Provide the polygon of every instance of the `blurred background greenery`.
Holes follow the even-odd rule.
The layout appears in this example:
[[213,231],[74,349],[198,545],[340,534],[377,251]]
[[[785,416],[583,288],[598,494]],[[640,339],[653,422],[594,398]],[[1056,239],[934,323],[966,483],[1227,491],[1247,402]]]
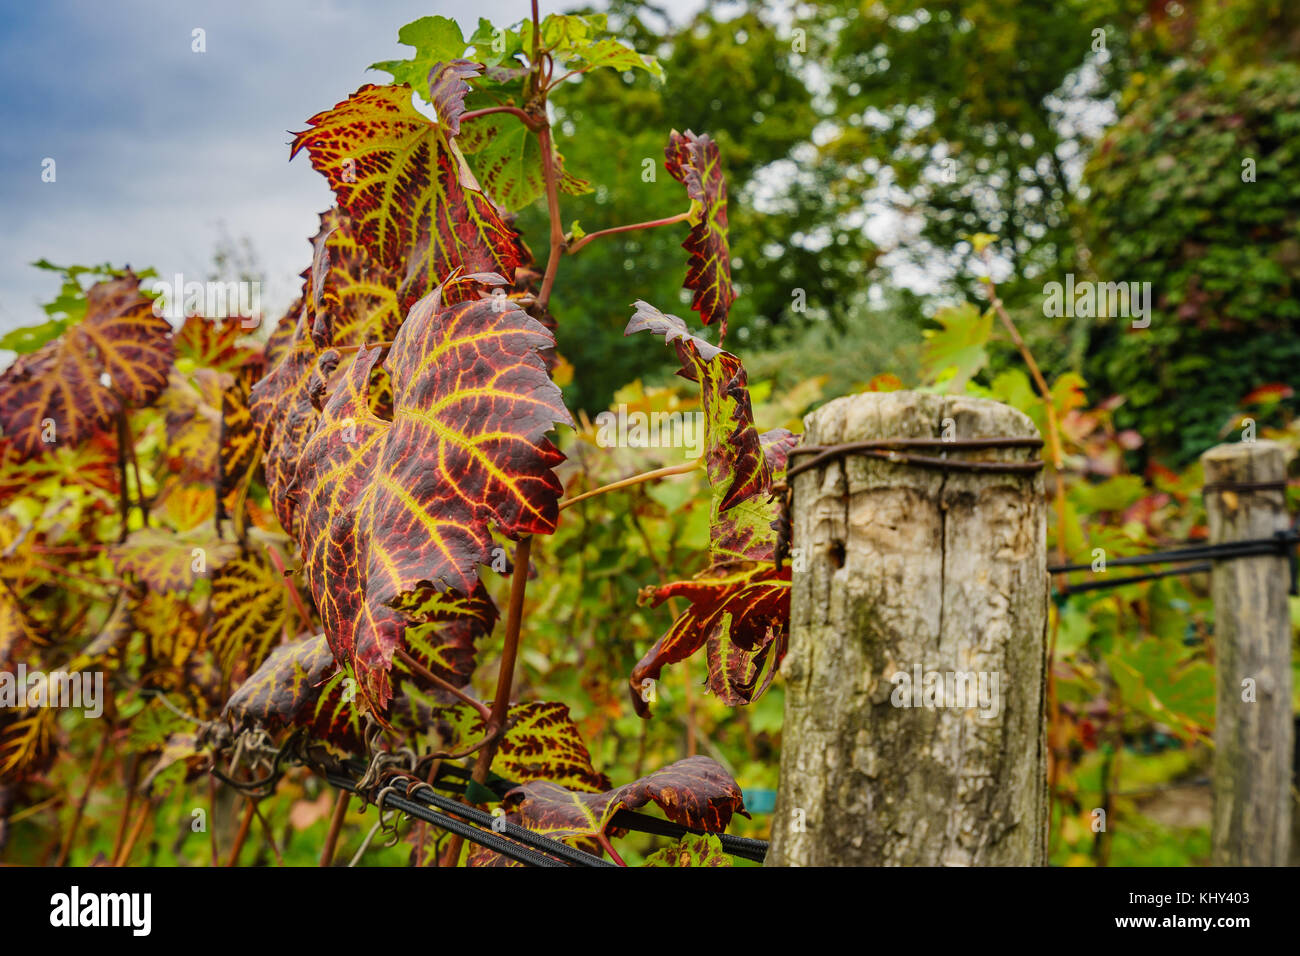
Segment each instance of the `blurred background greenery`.
[[[1142,453],[1185,463],[1215,440],[1225,412],[1259,382],[1286,381],[1300,357],[1295,279],[1300,260],[1300,178],[1293,173],[1300,142],[1300,8],[1283,0],[1061,0],[888,0],[714,5],[667,34],[654,4],[614,0],[610,21],[641,49],[664,58],[665,83],[600,70],[555,96],[567,166],[594,184],[595,193],[566,201],[565,215],[589,230],[676,213],[680,195],[673,182],[642,183],[642,159],[661,157],[665,129],[676,125],[717,138],[728,173],[734,275],[740,295],[731,323],[750,368],[788,383],[814,370],[830,374],[833,395],[886,370],[908,379],[926,319],[941,305],[972,298],[970,234],[995,233],[995,271],[1003,299],[1045,370],[1082,373],[1096,397],[1126,396],[1116,421],[1147,439]],[[681,302],[679,236],[660,230],[610,238],[564,264],[555,295],[561,350],[584,374],[567,395],[576,406],[598,411],[619,386],[658,367],[657,357],[617,336],[628,315],[629,288],[666,308]],[[1070,273],[1080,280],[1152,282],[1154,322],[1140,334],[1111,319],[1045,318],[1043,285]],[[545,235],[539,203],[520,217],[525,234]],[[1242,182],[1247,159],[1253,161],[1253,182]]]

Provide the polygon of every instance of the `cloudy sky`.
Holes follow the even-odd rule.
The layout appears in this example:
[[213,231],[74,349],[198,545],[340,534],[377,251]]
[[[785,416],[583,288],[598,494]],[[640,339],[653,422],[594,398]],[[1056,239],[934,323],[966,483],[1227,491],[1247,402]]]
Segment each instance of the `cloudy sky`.
[[[302,130],[308,117],[339,102],[366,81],[385,82],[387,74],[366,72],[367,64],[410,54],[397,40],[398,27],[425,14],[455,15],[468,35],[481,15],[501,24],[516,21],[528,12],[524,0],[477,0],[472,4],[435,0],[91,0],[43,0],[39,3],[7,4],[0,14],[0,120],[5,131],[0,144],[0,331],[41,322],[39,303],[55,296],[57,278],[28,264],[42,257],[58,264],[106,262],[206,278],[219,236],[248,237],[267,276],[262,305],[267,314],[290,303],[298,288],[297,274],[310,262],[307,238],[316,230],[316,216],[332,200],[324,180],[309,167],[305,154],[289,163],[290,131]],[[681,17],[703,5],[699,0],[670,0],[664,5]],[[192,32],[206,30],[206,53],[192,52]],[[55,182],[42,182],[43,161],[55,160]],[[543,2],[542,14],[578,4]]]

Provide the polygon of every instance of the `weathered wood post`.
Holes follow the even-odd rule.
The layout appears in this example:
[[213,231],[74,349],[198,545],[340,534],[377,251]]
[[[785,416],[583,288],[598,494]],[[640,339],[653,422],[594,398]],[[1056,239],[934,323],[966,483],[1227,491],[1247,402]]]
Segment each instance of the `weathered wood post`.
[[[1217,865],[1287,865],[1291,835],[1291,790],[1294,730],[1292,715],[1291,636],[1287,594],[1290,584],[1289,561],[1282,554],[1216,560],[1211,577],[1214,608],[1217,699],[1213,777],[1212,861]],[[1206,482],[1205,499],[1212,544],[1267,538],[1288,527],[1285,499],[1285,455],[1281,445],[1262,440],[1219,445],[1202,455]]]
[[[1045,865],[1048,812],[1045,726],[1046,630],[1049,584],[1046,569],[1046,513],[1041,472],[1032,464],[1023,472],[938,469],[857,454],[829,458],[791,478],[793,577],[790,647],[785,661],[786,697],[780,780],[767,865]],[[910,446],[915,456],[1006,462],[1038,460],[1037,447],[962,447],[961,442],[981,438],[1037,439],[1038,431],[1022,412],[988,400],[907,392],[861,394],[835,400],[807,416],[804,444],[822,446],[875,440],[956,438],[951,448]],[[794,457],[791,469],[812,458]]]

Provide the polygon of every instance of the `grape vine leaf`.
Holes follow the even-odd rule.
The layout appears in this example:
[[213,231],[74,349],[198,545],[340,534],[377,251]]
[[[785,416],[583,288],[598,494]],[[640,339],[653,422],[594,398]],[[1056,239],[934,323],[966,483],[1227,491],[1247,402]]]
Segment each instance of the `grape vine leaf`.
[[468,45],[457,22],[453,19],[441,16],[426,16],[400,27],[398,34],[399,43],[414,48],[415,54],[411,59],[376,62],[367,69],[384,71],[392,75],[394,84],[406,84],[415,89],[432,102],[433,98],[428,96],[431,72],[437,65],[460,58]]
[[[594,769],[589,751],[565,704],[551,701],[531,701],[510,706],[507,718],[507,730],[500,743],[491,770],[508,779],[523,783],[544,780],[578,791],[601,792],[612,788],[608,777]],[[459,728],[458,739],[467,742],[480,739],[485,726],[477,714],[466,710],[463,728]]]
[[341,209],[353,219],[357,239],[383,267],[404,271],[403,303],[413,302],[459,267],[469,272],[496,272],[511,280],[521,253],[516,235],[472,179],[462,154],[444,126],[431,122],[412,107],[410,87],[365,85],[346,100],[308,120],[310,128],[294,136],[290,157],[306,148],[314,168],[326,176]]
[[471,90],[468,80],[480,77],[483,65],[462,59],[456,59],[435,64],[428,73],[427,83],[431,101],[435,107],[440,122],[447,130],[450,138],[460,134],[460,117],[466,110],[465,99]]
[[[278,647],[228,700],[224,713],[243,721],[256,720],[271,727],[299,726],[307,728],[312,736],[341,752],[356,752],[364,748],[364,720],[352,670],[338,666],[326,635],[322,634]],[[409,627],[406,636],[408,652],[417,663],[457,686],[467,685],[473,667],[474,639],[490,630],[497,612],[486,592],[481,589],[462,601],[464,608],[472,608],[478,618],[443,609],[442,623],[431,621]],[[426,730],[435,716],[433,708],[460,702],[416,673],[399,658],[393,665],[397,675],[397,687],[389,714],[391,728],[399,733]]]
[[223,710],[223,716],[260,720],[271,727],[291,724],[305,708],[316,701],[319,687],[336,665],[325,635],[320,635],[276,647],[257,670],[230,697]]
[[[606,67],[621,71],[636,69],[644,70],[659,80],[664,78],[662,66],[655,57],[639,53],[609,34],[607,14],[550,14],[541,21],[539,34],[540,48],[570,69],[576,69],[583,72],[591,68]],[[517,28],[520,47],[525,52],[531,51],[533,42],[533,24],[525,20]]]
[[[778,533],[774,526],[779,516],[778,500],[772,495],[757,494],[733,506],[725,512],[719,509],[719,498],[714,495],[710,518],[710,558],[713,563],[773,561]],[[783,481],[790,451],[799,441],[799,437],[783,427],[760,434],[760,444],[770,477],[770,488]]]
[[305,304],[294,328],[293,337],[270,372],[253,387],[250,397],[250,413],[264,451],[264,474],[273,510],[282,527],[291,534],[296,533],[297,525],[294,504],[295,477],[302,450],[318,421],[320,411],[312,404],[309,386],[314,376],[324,377],[318,367],[318,354],[310,335],[309,305]]
[[697,312],[705,325],[720,324],[719,339],[725,338],[729,310],[736,297],[731,279],[727,208],[727,191],[717,144],[705,134],[697,136],[688,130],[684,135],[673,129],[665,154],[665,169],[685,186],[691,205],[690,218],[691,230],[682,247],[690,254],[684,287],[694,292],[691,308]]
[[994,317],[991,309],[982,314],[973,303],[965,302],[939,309],[934,317],[940,328],[923,330],[925,341],[922,357],[922,370],[925,380],[932,383],[942,381],[947,391],[961,391],[967,382],[987,364],[989,357],[985,347],[991,337]]
[[288,627],[293,617],[284,579],[269,563],[250,554],[233,558],[214,573],[210,603],[207,640],[225,677],[229,677],[237,661],[244,660],[253,671],[260,666]]
[[323,408],[320,421],[302,453],[295,484],[303,512],[302,544],[307,578],[337,657],[354,665],[364,692],[381,710],[389,695],[386,673],[399,642],[412,593],[471,594],[478,584],[477,567],[492,560],[491,524],[509,538],[554,531],[562,487],[551,469],[564,458],[544,436],[557,423],[573,422],[538,353],[555,342],[548,332],[511,300],[484,298],[443,306],[440,288],[415,305],[394,341],[385,364],[395,392],[391,423],[368,412],[369,376],[380,350],[362,348]]
[[313,244],[312,292],[315,306],[311,330],[313,342],[321,349],[390,340],[401,323],[403,314],[398,295],[403,279],[403,272],[383,267],[357,239],[355,222],[336,207],[321,214],[321,228]]
[[614,815],[620,809],[635,810],[652,801],[661,808],[669,820],[691,828],[714,832],[724,832],[734,812],[748,817],[738,785],[716,761],[703,755],[683,759],[628,784],[599,793],[576,792],[546,780],[526,783],[506,794],[501,804],[509,811],[517,811],[520,826],[556,840],[597,836],[607,830]]
[[[485,191],[503,208],[519,212],[546,194],[543,157],[537,136],[512,115],[495,113],[473,118],[464,124],[457,143]],[[559,190],[569,195],[582,195],[593,191],[589,183],[573,175],[565,169],[563,156],[554,148],[552,160],[557,173]]]
[[707,644],[709,690],[730,706],[751,703],[767,689],[787,649],[791,571],[761,564],[739,568],[715,567],[691,580],[643,588],[639,602],[656,607],[671,597],[684,597],[691,603],[635,667],[630,678],[631,698],[639,716],[649,716],[642,690],[647,679],[657,680],[664,666],[686,659]]
[[220,540],[211,529],[180,534],[156,528],[143,528],[131,533],[124,542],[113,546],[108,550],[118,574],[132,573],[154,591],[165,593],[188,593],[199,577],[206,577],[238,554],[238,545]]
[[662,336],[667,344],[675,345],[681,365],[678,375],[700,384],[706,431],[705,450],[706,466],[715,501],[715,511],[726,511],[738,503],[771,490],[771,472],[763,451],[761,437],[754,423],[745,369],[737,357],[690,333],[685,322],[677,316],[663,313],[648,303],[638,300],[634,314],[625,329],[625,335],[646,331]]
[[677,844],[663,848],[649,855],[643,865],[648,867],[732,867],[731,858],[724,850],[717,836],[710,834],[686,834],[681,837]]
[[173,358],[172,329],[166,320],[154,314],[152,300],[141,293],[139,277],[129,272],[121,278],[98,282],[88,290],[85,319],[33,352],[21,355],[0,376],[0,426],[22,459],[49,452],[57,444],[77,446],[108,425],[125,403],[135,407],[149,406],[165,389]]
[[240,317],[218,320],[197,316],[189,316],[175,335],[175,355],[177,366],[183,368],[188,364],[196,368],[206,368],[235,375],[245,373],[249,366],[257,364],[257,351],[240,340],[250,332],[242,326]]

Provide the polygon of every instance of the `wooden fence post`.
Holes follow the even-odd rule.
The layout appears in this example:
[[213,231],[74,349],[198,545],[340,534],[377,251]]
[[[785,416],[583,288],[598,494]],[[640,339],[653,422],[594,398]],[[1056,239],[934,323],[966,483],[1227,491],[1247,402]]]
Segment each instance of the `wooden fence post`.
[[[1048,812],[1045,735],[1046,631],[1049,583],[1046,571],[1046,514],[1042,474],[943,470],[849,454],[792,477],[792,604],[781,770],[768,865],[1044,865]],[[1039,437],[1030,419],[1008,405],[962,396],[896,392],[859,394],[830,402],[807,417],[804,444],[824,445],[897,438]],[[1040,458],[1036,448],[957,449],[947,457],[1011,462]],[[941,449],[916,452],[939,457]]]
[[[1267,555],[1216,561],[1211,575],[1214,608],[1217,699],[1213,777],[1212,857],[1215,865],[1287,865],[1291,834],[1291,792],[1294,728],[1292,715],[1291,634],[1287,595],[1290,584],[1289,561],[1284,557]],[[1219,445],[1202,455],[1206,482],[1205,499],[1212,544],[1270,537],[1288,526],[1285,498],[1285,454],[1280,444],[1262,440]]]

